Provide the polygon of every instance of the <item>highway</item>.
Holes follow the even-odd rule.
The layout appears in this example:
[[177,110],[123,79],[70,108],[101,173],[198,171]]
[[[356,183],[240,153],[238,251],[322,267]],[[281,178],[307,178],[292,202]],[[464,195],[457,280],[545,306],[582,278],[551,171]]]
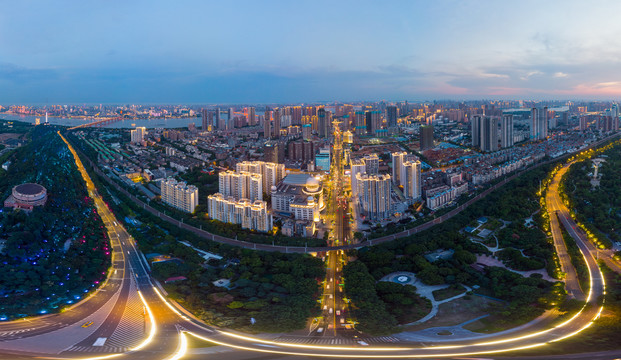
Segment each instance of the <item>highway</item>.
[[[609,251],[603,251],[597,248],[594,244],[589,241],[587,236],[575,222],[571,216],[569,210],[562,200],[558,191],[561,179],[567,172],[573,161],[564,165],[558,170],[549,186],[549,190],[546,196],[546,202],[550,216],[552,225],[554,224],[552,220],[554,218],[553,214],[557,214],[560,221],[563,226],[572,238],[581,240],[576,242],[580,246],[582,251],[594,254],[595,258],[599,258],[605,262],[607,266],[617,273],[621,273],[621,266],[611,258]],[[569,262],[569,268],[573,273],[575,277],[575,271]],[[580,285],[572,284],[570,288],[575,289]],[[558,235],[560,236],[560,230],[557,224]],[[566,281],[566,287],[570,286]],[[604,256],[599,256],[599,254],[604,254]],[[567,256],[566,261],[570,258]],[[551,230],[555,229],[551,226]],[[567,279],[569,281],[569,274]]]
[[[102,200],[72,147],[68,143],[97,208],[108,230],[112,235],[114,265],[111,278],[102,290],[72,310],[58,315],[32,320],[32,326],[41,332],[36,338],[41,339],[47,337],[54,340],[63,324],[87,322],[90,312],[106,298],[112,299],[109,293],[117,294],[115,306],[103,323],[98,326],[95,332],[77,342],[87,344],[94,339],[107,336],[120,322],[119,314],[124,301],[128,301],[131,286],[135,286],[145,309],[145,337],[128,351],[111,355],[104,358],[143,359],[181,359],[187,353],[187,338],[207,344],[217,344],[233,350],[225,357],[266,359],[296,357],[371,358],[436,358],[440,357],[457,358],[476,356],[486,358],[509,351],[537,347],[573,336],[592,325],[592,321],[599,317],[603,307],[598,301],[604,292],[604,281],[588,243],[576,232],[569,231],[583,252],[590,274],[590,287],[584,290],[586,305],[577,314],[561,323],[546,329],[524,329],[519,332],[488,337],[476,340],[418,344],[409,343],[373,345],[321,345],[279,342],[241,334],[205,325],[167,300],[150,277],[147,265],[127,232],[115,218]],[[84,353],[49,353],[52,358],[63,358],[100,359],[105,357],[91,354],[87,357]],[[8,351],[0,357],[8,359],[34,355],[40,358],[43,354],[24,349],[23,351]],[[336,270],[340,260],[336,257],[328,257],[329,266]],[[570,224],[569,219],[559,209],[559,217],[563,224]],[[25,339],[8,339],[0,343],[0,352],[4,351],[2,345]],[[329,281],[330,289],[334,291],[336,283]],[[560,207],[561,202],[551,202],[551,206]],[[17,326],[14,322],[2,326]],[[335,310],[332,322],[336,320]],[[333,279],[339,275],[335,271]]]

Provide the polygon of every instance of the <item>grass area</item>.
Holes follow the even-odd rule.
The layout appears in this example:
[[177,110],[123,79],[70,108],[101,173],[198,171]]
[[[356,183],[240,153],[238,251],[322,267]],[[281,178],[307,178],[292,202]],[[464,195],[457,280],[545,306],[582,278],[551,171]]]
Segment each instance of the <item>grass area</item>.
[[492,235],[491,235],[485,239],[481,239],[480,242],[485,245],[491,247],[496,247],[497,243],[497,242],[494,236]]
[[405,327],[403,331],[415,331],[433,327],[450,326],[457,325],[489,313],[488,309],[497,302],[490,299],[478,296],[464,296],[464,297],[442,304],[439,306],[437,315],[425,323]]
[[[536,313],[532,313],[531,316],[526,316],[507,320],[506,316],[502,310],[508,306],[500,303],[494,303],[489,309],[491,315],[466,325],[462,328],[475,332],[482,333],[494,333],[514,328],[527,323],[537,318],[540,314]],[[551,324],[555,319],[550,318],[549,320],[546,320],[542,323]]]
[[484,226],[485,229],[488,229],[493,231],[501,227],[503,224],[500,220],[496,219],[490,219]]
[[447,288],[436,290],[432,292],[433,296],[436,301],[439,301],[447,299],[461,294],[465,292],[466,290],[462,285],[458,284],[453,284],[455,285],[452,285]]
[[414,304],[406,311],[404,311],[402,316],[396,318],[400,325],[414,322],[420,319],[429,314],[432,308],[431,302],[428,299],[417,296],[413,298]]

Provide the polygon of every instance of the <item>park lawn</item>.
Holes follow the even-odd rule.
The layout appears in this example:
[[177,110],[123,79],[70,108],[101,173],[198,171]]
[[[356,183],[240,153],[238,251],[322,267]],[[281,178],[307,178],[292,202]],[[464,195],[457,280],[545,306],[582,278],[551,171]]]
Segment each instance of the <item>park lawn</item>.
[[465,292],[466,290],[463,286],[459,284],[454,284],[456,285],[451,285],[450,287],[433,291],[432,293],[435,300],[438,301],[444,300],[461,294]]
[[429,314],[432,308],[431,302],[428,299],[417,296],[414,298],[415,304],[408,309],[408,310],[403,312],[402,315],[397,317],[398,324],[405,324],[417,321],[418,320]]
[[503,224],[500,220],[496,219],[490,219],[484,226],[485,229],[488,229],[493,231],[496,230],[502,226]]
[[[510,321],[496,309],[490,309],[491,315],[466,325],[462,328],[479,333],[494,333],[514,328],[522,325],[534,320],[543,314],[537,313],[533,313],[528,316],[521,317]],[[548,317],[542,320],[538,325],[541,326],[552,326],[552,324],[561,322],[555,317]],[[498,306],[504,306],[506,305],[500,304]]]
[[497,303],[496,301],[480,296],[467,296],[439,305],[438,312],[435,317],[424,323],[410,326],[404,327],[404,331],[416,331],[434,327],[451,326],[457,325],[481,316],[488,314],[490,305]]

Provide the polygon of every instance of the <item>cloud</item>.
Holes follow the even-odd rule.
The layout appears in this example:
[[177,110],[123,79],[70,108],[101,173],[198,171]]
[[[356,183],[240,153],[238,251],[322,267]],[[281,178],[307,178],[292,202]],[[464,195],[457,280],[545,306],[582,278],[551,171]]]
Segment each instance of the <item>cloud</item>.
[[564,78],[569,76],[568,74],[561,72],[558,72],[554,73],[553,77],[558,78]]
[[9,63],[0,63],[0,80],[8,81],[17,83],[30,82],[54,79],[58,77],[57,71],[52,69],[36,69],[23,67]]
[[534,71],[530,71],[528,72],[524,75],[519,78],[522,80],[527,80],[532,77],[535,76],[544,74],[540,71],[536,70]]

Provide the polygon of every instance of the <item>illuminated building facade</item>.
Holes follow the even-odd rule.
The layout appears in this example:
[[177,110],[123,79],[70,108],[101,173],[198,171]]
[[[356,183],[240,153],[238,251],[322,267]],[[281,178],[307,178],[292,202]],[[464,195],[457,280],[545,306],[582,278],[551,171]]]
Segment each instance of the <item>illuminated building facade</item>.
[[189,213],[193,213],[198,203],[198,189],[192,185],[188,185],[184,182],[179,182],[171,177],[166,180],[161,182],[161,198],[163,202],[182,211]]
[[271,230],[273,226],[273,220],[272,215],[268,213],[267,204],[265,201],[257,200],[253,202],[247,199],[236,200],[232,197],[225,197],[219,193],[208,196],[208,214],[211,219],[218,220],[225,223],[240,224],[243,229],[255,230],[261,232],[267,232]]

